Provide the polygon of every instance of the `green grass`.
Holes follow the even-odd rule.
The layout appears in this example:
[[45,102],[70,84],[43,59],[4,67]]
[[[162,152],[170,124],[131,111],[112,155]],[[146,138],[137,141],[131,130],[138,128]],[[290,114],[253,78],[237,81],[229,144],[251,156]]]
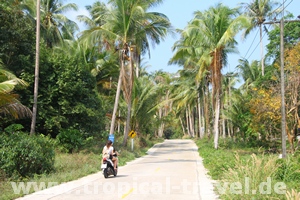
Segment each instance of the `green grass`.
[[[246,199],[287,199],[300,200],[300,157],[299,153],[294,155],[288,155],[288,159],[278,159],[278,154],[268,154],[262,147],[250,147],[246,144],[242,142],[227,140],[220,140],[218,150],[213,149],[213,140],[201,139],[203,140],[196,140],[196,143],[199,148],[199,153],[203,160],[204,165],[209,171],[209,175],[219,183],[215,188],[221,199]],[[279,194],[275,192],[275,184],[282,181],[286,186],[286,194]],[[261,183],[266,182],[269,180],[271,187],[271,193],[263,194],[264,188],[261,187]],[[227,188],[223,190],[222,186],[227,183],[228,184]],[[252,194],[252,190],[256,190],[256,192]],[[232,189],[230,187],[232,183]]]
[[[55,161],[55,171],[51,173],[47,174],[36,175],[33,177],[16,179],[8,178],[5,179],[0,173],[0,180],[2,180],[0,183],[0,200],[9,200],[17,198],[26,195],[24,194],[14,194],[12,186],[10,182],[38,182],[36,183],[44,182],[48,185],[48,182],[56,182],[61,183],[70,181],[75,180],[80,178],[97,172],[100,170],[101,160],[102,144],[93,144],[83,149],[79,152],[71,154],[65,153],[58,151],[56,152]],[[124,166],[128,162],[133,160],[146,154],[147,150],[151,147],[156,143],[164,141],[161,139],[155,139],[147,140],[141,144],[140,139],[136,138],[134,146],[134,152],[131,151],[130,140],[127,148],[122,146],[116,142],[116,146],[121,146],[118,149],[120,152],[119,166]]]

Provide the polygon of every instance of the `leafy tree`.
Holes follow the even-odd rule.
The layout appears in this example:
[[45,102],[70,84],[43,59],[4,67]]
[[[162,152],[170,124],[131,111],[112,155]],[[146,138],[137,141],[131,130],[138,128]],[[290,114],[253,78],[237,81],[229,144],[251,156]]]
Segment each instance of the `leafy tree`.
[[23,13],[18,6],[7,7],[1,3],[0,6],[0,58],[5,66],[14,74],[19,77],[23,70],[27,66],[31,66],[34,61],[35,28],[31,22]]
[[[268,34],[270,43],[266,45],[268,51],[267,55],[266,55],[269,60],[276,62],[278,62],[280,57],[280,29],[279,27],[275,27],[273,31],[272,29]],[[284,30],[284,40],[285,48],[290,49],[294,47],[300,40],[299,41],[300,27],[300,23],[298,22],[288,22],[290,23],[285,23]]]
[[300,49],[300,43],[299,43],[290,49],[287,49],[285,53],[285,66],[286,72],[288,75],[287,80],[286,95],[286,99],[288,126],[289,127],[287,131],[287,132],[292,148],[293,142],[296,136],[297,130],[300,126],[300,95],[299,97],[300,89],[300,53],[299,55]]
[[[86,68],[81,58],[77,57],[75,58],[60,54],[53,53],[49,57],[49,53],[44,44],[41,48],[41,58],[40,62],[43,67],[41,68],[40,73],[39,99],[38,103],[37,132],[46,134],[49,133],[56,136],[61,129],[73,128],[92,135],[99,134],[103,129],[103,124],[104,112],[102,108],[101,100],[96,91],[96,81],[95,77],[91,75],[90,70]],[[33,68],[26,68],[22,76],[29,84],[32,89],[33,86]],[[29,105],[33,98],[31,90],[23,92],[23,97]],[[22,122],[27,129],[26,122]]]

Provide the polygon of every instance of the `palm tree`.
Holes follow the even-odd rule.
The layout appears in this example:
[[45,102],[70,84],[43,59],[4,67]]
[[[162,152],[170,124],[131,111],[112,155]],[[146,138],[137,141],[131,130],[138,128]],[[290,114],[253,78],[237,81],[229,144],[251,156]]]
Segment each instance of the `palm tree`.
[[[210,118],[209,110],[210,105],[209,96],[209,84],[211,81],[208,70],[211,60],[210,54],[205,53],[205,48],[203,48],[202,44],[195,42],[194,39],[187,30],[179,30],[178,28],[177,32],[181,34],[180,40],[175,43],[173,47],[173,51],[175,51],[174,56],[170,59],[169,64],[175,64],[182,65],[184,69],[182,70],[181,74],[190,74],[184,77],[189,79],[193,78],[192,82],[195,89],[195,91],[198,90],[198,114],[199,118],[198,120],[200,137],[203,137],[202,127],[204,127],[204,132],[207,133],[207,136],[210,137],[210,124],[209,126]],[[203,112],[203,123],[201,113]]]
[[13,93],[13,91],[16,85],[20,85],[27,86],[27,83],[22,80],[17,78],[15,75],[8,71],[4,69],[4,68],[1,61],[0,62],[0,115],[3,116],[11,116],[16,119],[23,117],[30,117],[31,113],[30,109],[20,103],[18,99],[18,95]]
[[[117,45],[116,49],[121,50],[120,57],[120,72],[112,119],[110,134],[113,134],[115,117],[121,88],[123,86],[122,90],[128,105],[126,128],[123,144],[126,145],[127,141],[127,136],[130,129],[131,105],[131,98],[134,79],[134,71],[135,59],[140,52],[142,53],[149,52],[149,42],[151,41],[157,44],[165,37],[170,27],[170,23],[166,16],[160,13],[152,12],[148,12],[149,9],[163,1],[159,0],[154,0],[148,1],[142,0],[138,1],[134,0],[111,0],[108,2],[109,6],[104,10],[108,13],[103,21],[104,24],[100,26],[96,25],[91,27],[82,33],[83,39],[89,43],[96,43],[100,41],[110,42],[111,46]],[[105,46],[103,42],[103,47]]]
[[[147,131],[145,129],[149,126],[153,126],[150,121],[153,121],[153,117],[155,114],[155,110],[152,110],[153,106],[153,105],[157,104],[158,94],[157,89],[158,91],[159,86],[154,84],[154,82],[149,75],[145,75],[147,76],[142,76],[136,79],[136,81],[134,82],[132,108],[132,119],[131,117],[132,124],[132,128],[138,132],[138,133],[145,132]],[[149,123],[144,123],[146,121]]]
[[234,47],[235,49],[236,42],[234,38],[238,32],[249,25],[248,19],[242,15],[235,18],[237,14],[237,9],[230,9],[229,7],[219,4],[215,7],[210,7],[207,11],[203,12],[197,11],[194,18],[184,31],[189,35],[191,41],[203,48],[202,56],[200,58],[201,64],[205,63],[210,63],[209,68],[212,86],[212,95],[214,112],[214,145],[217,150],[218,147],[219,129],[221,84],[222,77],[221,70],[227,63],[227,57],[230,52],[235,52]]
[[241,7],[240,8],[243,13],[244,9],[246,10],[246,14],[251,20],[251,24],[245,33],[247,35],[251,31],[259,26],[260,38],[261,56],[261,60],[262,76],[264,76],[264,58],[263,43],[262,38],[263,40],[263,23],[268,19],[269,19],[273,20],[274,16],[276,19],[276,15],[278,12],[278,10],[274,10],[274,7],[278,5],[277,1],[271,0],[252,0],[252,2],[250,3],[241,3]]
[[197,102],[198,89],[193,76],[193,71],[187,69],[181,71],[180,76],[173,84],[173,87],[171,99],[172,99],[174,106],[176,106],[176,112],[179,113],[185,113],[186,124],[188,136],[195,137],[196,133],[195,126],[194,128],[195,121],[193,111],[196,106]]
[[156,92],[158,96],[158,102],[155,107],[156,109],[156,117],[158,120],[158,125],[157,123],[158,128],[157,133],[159,137],[162,137],[166,124],[164,119],[168,114],[171,110],[172,100],[170,99],[171,89],[170,84],[172,80],[171,74],[161,71],[155,71],[152,78],[155,83],[156,88]]
[[222,84],[223,88],[222,90],[224,91],[223,94],[224,98],[223,99],[223,104],[222,108],[223,108],[222,112],[223,132],[223,138],[227,137],[226,136],[226,121],[227,123],[227,133],[230,138],[233,132],[233,128],[232,123],[228,120],[226,120],[226,114],[225,116],[226,111],[230,109],[232,105],[232,95],[236,89],[234,87],[236,83],[238,74],[236,73],[230,72],[225,74],[223,80]]
[[39,64],[40,46],[40,0],[37,0],[36,11],[36,50],[35,67],[35,71],[34,90],[34,96],[33,109],[33,113],[32,117],[30,133],[31,135],[35,133],[36,120],[37,114],[37,101],[38,95],[39,77]]
[[260,78],[259,63],[258,61],[253,61],[250,63],[245,59],[240,59],[239,62],[239,66],[238,64],[237,69],[239,69],[241,75],[244,81],[242,88],[247,90],[249,87],[253,87],[254,82]]
[[[42,36],[46,42],[48,48],[52,48],[53,46],[62,42],[64,38],[70,39],[70,38],[74,39],[74,33],[79,30],[77,24],[66,17],[63,13],[72,10],[78,10],[76,3],[63,4],[60,0],[40,0],[41,30]],[[37,7],[37,1],[33,0],[24,0],[24,4],[30,15],[34,17],[37,16],[37,12],[35,8]]]

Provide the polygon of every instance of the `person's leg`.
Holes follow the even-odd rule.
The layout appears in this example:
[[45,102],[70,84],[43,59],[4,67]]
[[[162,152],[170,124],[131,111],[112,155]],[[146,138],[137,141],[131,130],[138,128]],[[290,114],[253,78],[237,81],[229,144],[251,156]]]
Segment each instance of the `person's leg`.
[[113,160],[114,168],[115,170],[117,167],[118,161],[117,157],[113,157],[112,162]]

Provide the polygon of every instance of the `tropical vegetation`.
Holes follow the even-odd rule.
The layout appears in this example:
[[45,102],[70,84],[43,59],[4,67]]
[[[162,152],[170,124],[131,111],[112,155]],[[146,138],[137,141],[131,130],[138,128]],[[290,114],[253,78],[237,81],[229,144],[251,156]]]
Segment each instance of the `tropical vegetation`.
[[[40,0],[40,48],[36,47],[37,0],[8,0],[0,3],[0,152],[0,182],[37,176],[45,176],[60,170],[61,166],[57,165],[57,158],[99,151],[109,135],[114,134],[120,147],[127,149],[128,133],[133,129],[137,134],[139,146],[148,147],[151,141],[164,138],[194,138],[198,145],[206,149],[202,154],[213,178],[228,180],[232,178],[239,179],[243,166],[248,166],[251,173],[256,174],[258,180],[263,180],[264,176],[257,175],[255,167],[248,164],[258,162],[276,166],[277,171],[268,174],[280,181],[288,181],[289,192],[287,196],[300,189],[295,183],[298,179],[292,179],[283,171],[296,170],[295,165],[299,164],[299,143],[297,139],[300,126],[300,42],[299,37],[300,23],[295,21],[285,24],[284,31],[285,98],[287,145],[288,159],[281,161],[275,160],[283,150],[281,144],[282,130],[280,64],[280,29],[276,26],[270,26],[267,35],[270,43],[266,45],[266,56],[261,50],[261,57],[256,60],[239,59],[239,63],[233,72],[224,72],[230,54],[237,53],[238,34],[246,36],[258,26],[261,38],[265,21],[281,15],[280,4],[270,0],[252,0],[247,3],[239,4],[237,8],[231,8],[220,3],[205,10],[195,10],[193,17],[183,29],[175,29],[166,15],[155,11],[156,7],[163,3],[163,0],[109,0],[105,3],[98,1],[86,6],[89,16],[79,15],[76,20],[84,23],[86,28],[80,32],[77,24],[69,19],[65,11],[78,9],[76,4],[65,4],[59,0]],[[162,71],[148,72],[142,58],[150,55],[150,44],[159,45],[168,35],[177,33],[180,37],[173,47],[174,53],[169,62],[183,67],[176,74]],[[233,154],[222,154],[232,150],[243,149],[249,157],[238,156],[235,163],[227,163],[226,160],[235,160]],[[210,158],[223,160],[220,172],[213,168]],[[18,154],[37,164],[20,167],[22,160],[18,160]],[[39,59],[38,93],[35,93],[37,75],[34,67],[35,59]],[[233,197],[224,192],[223,198],[248,199],[243,196]],[[284,18],[289,21],[295,17],[289,13]],[[36,101],[37,112],[30,111]],[[233,176],[226,176],[220,173],[226,171]]]

